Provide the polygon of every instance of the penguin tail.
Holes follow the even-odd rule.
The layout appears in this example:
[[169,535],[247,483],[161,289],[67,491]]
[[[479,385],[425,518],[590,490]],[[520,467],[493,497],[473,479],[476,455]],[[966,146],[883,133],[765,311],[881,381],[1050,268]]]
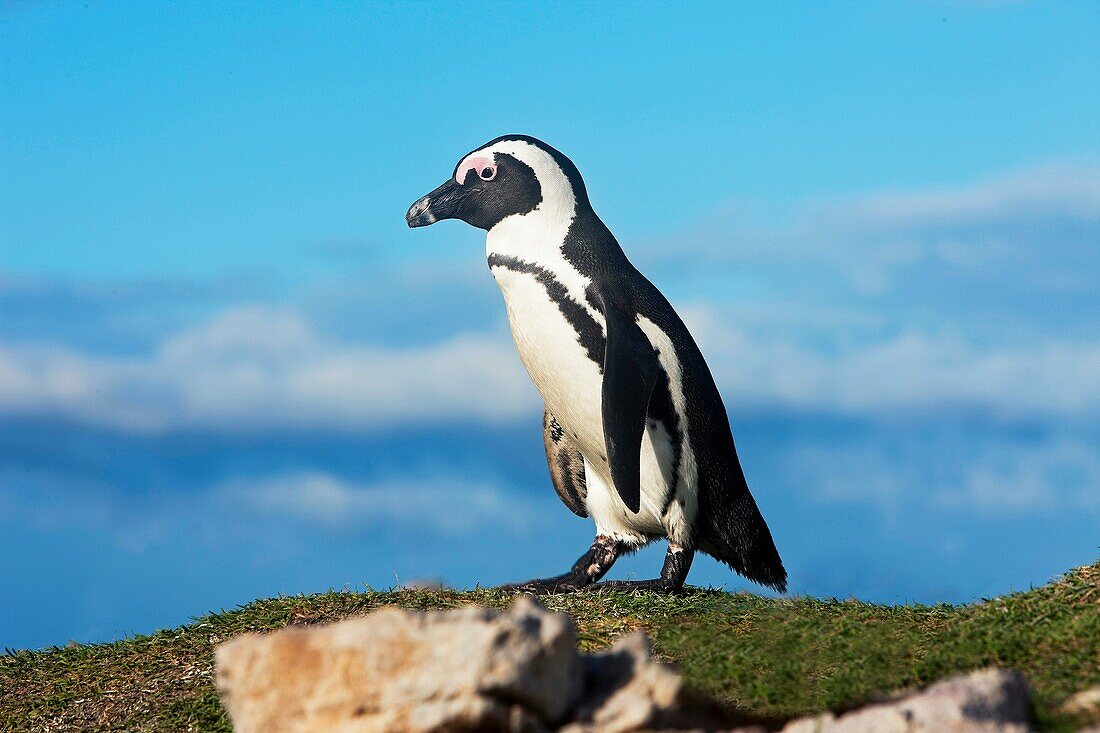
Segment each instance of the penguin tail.
[[719,506],[709,506],[703,514],[699,549],[730,566],[734,571],[754,582],[784,593],[787,586],[787,574],[768,527],[751,495],[746,488],[732,496],[726,494]]

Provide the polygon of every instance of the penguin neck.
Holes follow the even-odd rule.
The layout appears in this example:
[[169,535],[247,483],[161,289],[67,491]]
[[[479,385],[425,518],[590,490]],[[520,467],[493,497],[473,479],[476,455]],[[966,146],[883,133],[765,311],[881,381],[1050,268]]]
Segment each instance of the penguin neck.
[[578,214],[578,202],[570,189],[562,187],[552,192],[544,192],[543,198],[534,209],[524,214],[505,217],[488,231],[486,242],[487,255],[494,255],[517,258],[531,263],[542,264],[558,260],[561,256],[561,249],[571,226]]
[[[571,254],[576,248],[576,233],[581,232],[603,231],[620,258],[623,252],[586,202],[581,206],[571,199],[568,207],[543,206],[545,202],[526,215],[508,217],[489,230],[486,241],[487,258],[494,277],[509,303],[515,292],[524,293],[524,289],[514,290],[515,286],[524,279],[536,277],[546,288],[551,281],[564,288],[564,295],[588,311],[592,318],[602,325],[603,317],[587,300],[587,289],[592,281],[593,270],[590,261],[582,264]],[[594,249],[587,240],[582,248],[589,251]]]
[[[535,209],[525,214],[506,217],[489,230],[486,239],[486,256],[507,257],[546,267],[552,271],[561,269],[566,259],[573,260],[573,253],[569,251],[576,248],[578,238],[584,242],[582,247],[589,265],[599,265],[592,258],[609,261],[617,261],[625,256],[614,237],[592,208],[585,196],[579,202],[570,189],[563,194],[545,197]],[[569,262],[570,269],[576,269],[577,262]]]

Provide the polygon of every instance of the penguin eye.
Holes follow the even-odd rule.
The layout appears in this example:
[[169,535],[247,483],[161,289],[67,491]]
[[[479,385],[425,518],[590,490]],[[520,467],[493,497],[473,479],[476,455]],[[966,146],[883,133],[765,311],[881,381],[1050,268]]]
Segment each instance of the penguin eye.
[[479,176],[482,180],[486,181],[490,181],[494,178],[496,174],[496,170],[495,166],[484,166],[479,172]]

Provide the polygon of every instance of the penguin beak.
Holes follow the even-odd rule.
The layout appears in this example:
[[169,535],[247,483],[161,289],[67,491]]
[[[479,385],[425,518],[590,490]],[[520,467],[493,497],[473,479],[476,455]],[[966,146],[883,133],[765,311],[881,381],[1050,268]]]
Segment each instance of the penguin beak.
[[471,191],[458,184],[452,178],[428,194],[422,197],[412,204],[406,215],[406,220],[409,227],[417,227],[426,226],[441,220],[455,217],[462,203]]

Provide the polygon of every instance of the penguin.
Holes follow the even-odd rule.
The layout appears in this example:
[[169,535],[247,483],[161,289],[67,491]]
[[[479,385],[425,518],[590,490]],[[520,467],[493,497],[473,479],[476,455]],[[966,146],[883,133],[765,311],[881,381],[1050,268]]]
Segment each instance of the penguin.
[[[596,536],[590,547],[565,574],[504,587],[534,593],[557,593],[607,587],[681,593],[696,551],[711,555],[748,579],[783,593],[788,577],[767,525],[747,486],[721,396],[698,346],[668,300],[630,262],[614,236],[594,210],[577,166],[556,148],[527,135],[507,135],[490,141],[462,157],[448,180],[412,204],[405,219],[410,228],[454,218],[486,231],[487,263],[503,295],[508,321],[520,359],[544,401],[543,434],[548,468],[555,490],[570,511],[595,523]],[[618,558],[662,538],[669,543],[658,579],[599,582]]]

